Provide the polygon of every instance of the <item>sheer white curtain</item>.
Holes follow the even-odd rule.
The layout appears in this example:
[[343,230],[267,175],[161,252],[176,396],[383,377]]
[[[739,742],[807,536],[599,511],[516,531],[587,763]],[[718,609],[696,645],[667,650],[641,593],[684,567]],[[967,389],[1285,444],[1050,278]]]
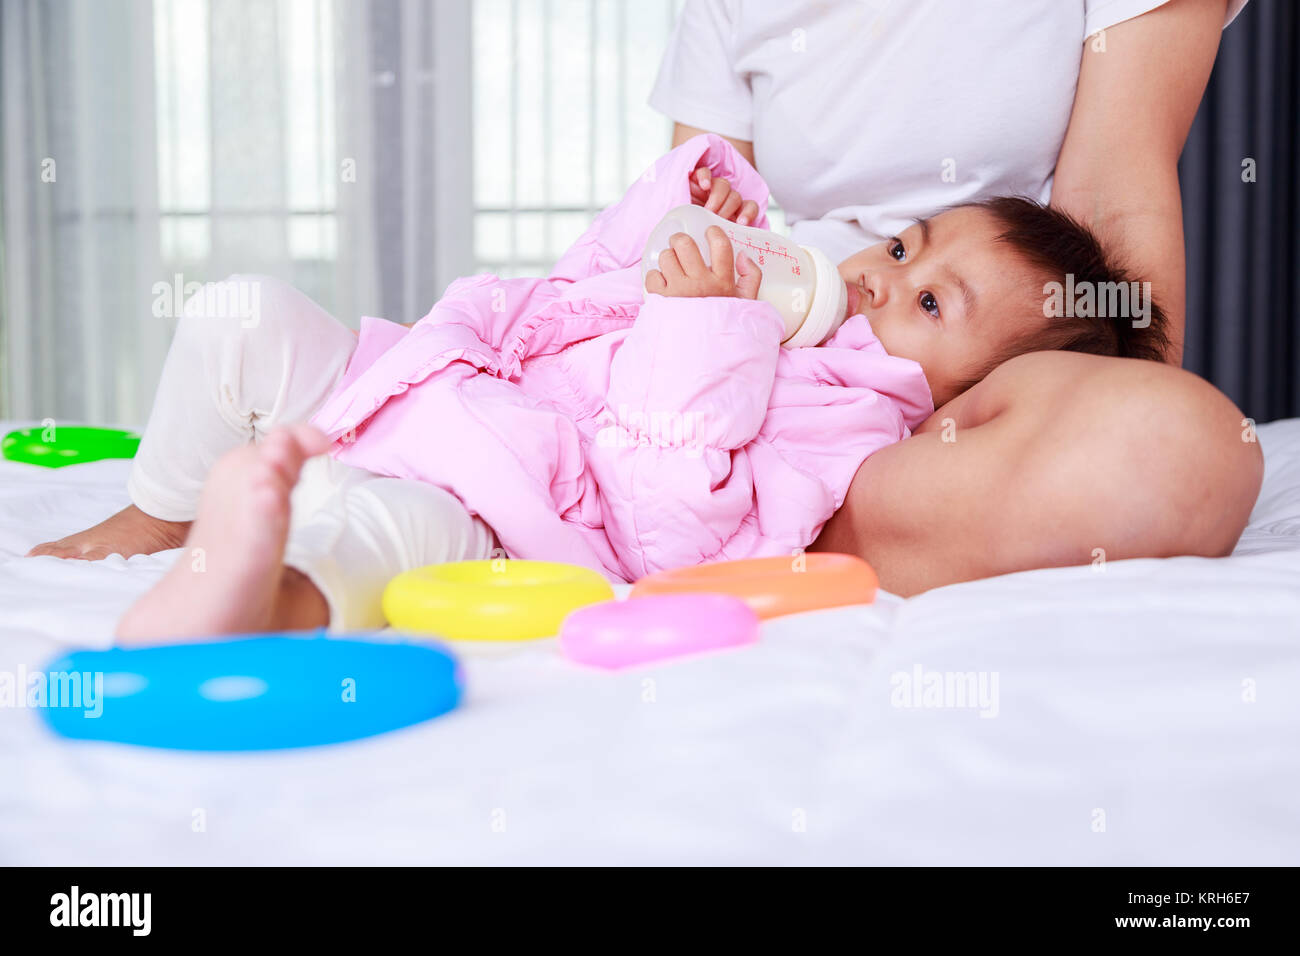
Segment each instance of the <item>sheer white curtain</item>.
[[[2,90],[4,309],[6,414],[20,417],[81,416],[110,421],[120,410],[137,408],[139,382],[120,372],[155,363],[169,332],[150,318],[150,286],[161,275],[157,245],[157,205],[152,88],[152,24],[149,7],[123,2],[75,4],[19,1],[0,4],[0,81]],[[156,235],[151,243],[142,238],[150,223]]]
[[473,41],[475,250],[477,268],[505,275],[534,275],[544,270],[588,227],[595,212],[621,196],[628,184],[668,147],[672,124],[645,105],[680,4],[677,0],[474,0]]
[[541,272],[667,144],[670,124],[645,104],[679,0],[1,0],[0,25],[0,417],[141,424],[148,410],[185,286],[243,271],[276,274],[294,283],[347,323],[366,313],[409,322],[423,315],[452,278],[483,269],[507,275]]
[[473,268],[469,95],[469,0],[5,0],[0,9],[1,205],[4,415],[9,418],[141,423],[147,413],[177,308],[170,290],[240,271],[276,274],[298,285],[346,322],[368,313],[408,321],[423,314],[448,280]]

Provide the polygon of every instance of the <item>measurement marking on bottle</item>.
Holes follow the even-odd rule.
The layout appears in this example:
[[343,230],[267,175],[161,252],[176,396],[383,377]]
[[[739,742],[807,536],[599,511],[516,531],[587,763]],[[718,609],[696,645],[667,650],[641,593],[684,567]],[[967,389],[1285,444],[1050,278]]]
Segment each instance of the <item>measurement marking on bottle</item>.
[[748,240],[741,238],[733,231],[728,231],[727,234],[733,245],[739,245],[754,250],[754,257],[757,263],[761,266],[766,264],[766,256],[774,256],[789,260],[792,274],[797,275],[801,274],[798,258],[781,249],[773,247],[770,242],[765,240],[762,247]]

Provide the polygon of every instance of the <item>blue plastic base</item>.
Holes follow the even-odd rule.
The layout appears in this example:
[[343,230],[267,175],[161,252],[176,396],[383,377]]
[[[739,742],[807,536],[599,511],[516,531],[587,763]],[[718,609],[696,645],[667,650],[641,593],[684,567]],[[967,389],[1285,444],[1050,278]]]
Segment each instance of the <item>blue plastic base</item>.
[[457,707],[463,688],[462,668],[449,652],[431,643],[366,640],[364,635],[339,636],[270,634],[237,639],[141,648],[75,652],[49,664],[50,688],[57,687],[60,674],[81,674],[82,700],[51,700],[43,711],[52,730],[63,737],[193,751],[252,751],[323,745],[363,738],[428,720]]

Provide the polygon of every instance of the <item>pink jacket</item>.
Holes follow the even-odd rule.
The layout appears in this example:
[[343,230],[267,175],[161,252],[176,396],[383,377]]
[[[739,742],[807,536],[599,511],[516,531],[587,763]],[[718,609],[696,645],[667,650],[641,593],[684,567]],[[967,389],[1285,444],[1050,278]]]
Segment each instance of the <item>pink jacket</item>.
[[721,138],[703,134],[661,158],[565,253],[548,278],[502,280],[489,274],[460,279],[411,330],[381,319],[363,318],[359,344],[341,383],[312,421],[333,438],[335,458],[380,474],[418,479],[446,488],[492,527],[509,556],[581,563],[625,582],[657,570],[723,559],[789,554],[808,545],[842,502],[859,465],[874,451],[906,437],[933,409],[929,388],[918,364],[886,354],[863,315],[850,318],[824,347],[781,349],[782,322],[770,304],[737,299],[643,297],[639,261],[648,232],[670,208],[689,202],[688,175],[702,163],[760,205],[763,228],[768,190],[756,171]]

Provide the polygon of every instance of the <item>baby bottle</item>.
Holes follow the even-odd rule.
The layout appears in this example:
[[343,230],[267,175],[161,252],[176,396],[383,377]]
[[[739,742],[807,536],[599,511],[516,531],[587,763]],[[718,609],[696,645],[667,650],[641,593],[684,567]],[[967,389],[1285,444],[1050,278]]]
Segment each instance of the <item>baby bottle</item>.
[[783,318],[786,330],[781,345],[791,348],[819,345],[832,335],[845,320],[848,307],[848,291],[835,266],[823,252],[815,248],[796,245],[786,238],[770,231],[736,225],[699,206],[684,205],[670,211],[651,232],[643,253],[642,277],[657,268],[660,254],[669,247],[669,238],[678,232],[688,234],[697,244],[706,264],[711,260],[705,231],[712,225],[720,226],[730,241],[736,256],[743,252],[763,270],[757,298],[771,304]]

